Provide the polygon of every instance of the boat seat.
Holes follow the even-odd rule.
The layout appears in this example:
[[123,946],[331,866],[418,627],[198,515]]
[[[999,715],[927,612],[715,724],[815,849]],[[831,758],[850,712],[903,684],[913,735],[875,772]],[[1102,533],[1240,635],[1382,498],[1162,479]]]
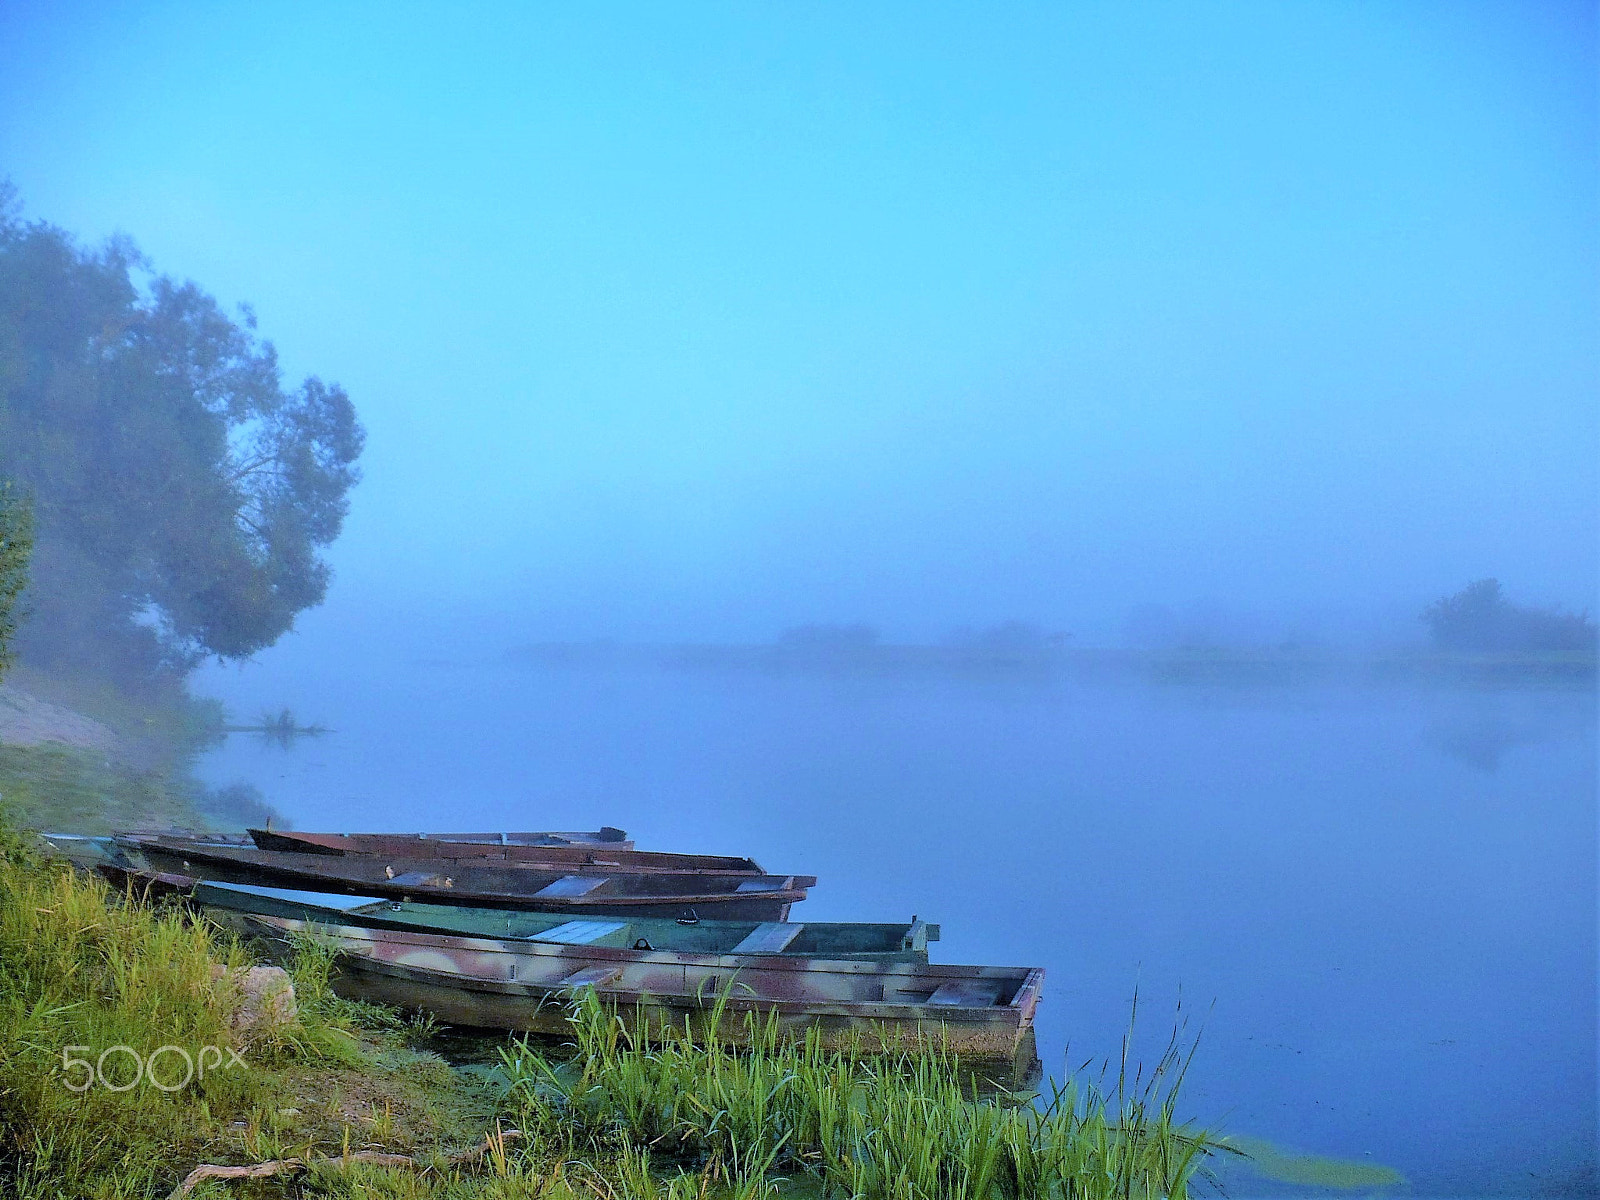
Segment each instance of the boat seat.
[[784,890],[786,881],[774,878],[761,878],[741,881],[736,888],[737,893],[753,893],[779,891]]
[[768,922],[759,925],[732,949],[731,953],[748,955],[781,954],[798,936],[804,928],[804,923]]
[[561,877],[533,894],[540,898],[573,898],[585,896],[610,881],[609,877],[604,875],[596,876],[569,875]]
[[575,945],[588,945],[625,927],[626,922],[598,920],[572,920],[537,934],[530,935],[530,940]]
[[998,980],[968,979],[947,982],[934,991],[925,1002],[930,1005],[970,1007],[985,1007],[997,1004],[1002,986]]
[[614,981],[623,974],[622,965],[606,964],[583,968],[560,980],[558,986],[564,988],[599,987]]

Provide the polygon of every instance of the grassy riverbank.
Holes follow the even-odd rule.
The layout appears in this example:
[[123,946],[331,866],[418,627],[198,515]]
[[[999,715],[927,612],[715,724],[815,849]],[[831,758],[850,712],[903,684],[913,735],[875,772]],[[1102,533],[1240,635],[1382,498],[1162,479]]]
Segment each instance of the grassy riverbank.
[[[591,1002],[576,1010],[576,1058],[506,1043],[504,1066],[492,1079],[455,1069],[420,1047],[426,1031],[391,1011],[339,1001],[328,988],[330,961],[309,945],[289,963],[300,1003],[291,1023],[251,1037],[236,1031],[237,994],[212,969],[247,965],[253,951],[201,919],[126,901],[95,880],[34,856],[21,835],[0,838],[0,1193],[25,1197],[166,1197],[196,1164],[288,1164],[278,1175],[249,1181],[203,1183],[190,1195],[355,1197],[658,1200],[778,1196],[1008,1200],[1015,1197],[1183,1196],[1215,1144],[1174,1120],[1179,1064],[1170,1060],[1153,1087],[1119,1099],[1065,1092],[1047,1109],[967,1101],[935,1060],[850,1059],[763,1036],[749,1054],[683,1040],[657,1048],[631,1044],[613,1015]],[[185,1063],[210,1045],[237,1052],[242,1062],[182,1081]],[[134,1070],[164,1046],[156,1080]],[[103,1076],[79,1092],[89,1067],[97,1063]]]
[[[213,967],[241,967],[253,961],[246,948],[207,924],[177,913],[125,902],[96,880],[33,857],[21,838],[6,833],[0,863],[0,1194],[22,1197],[141,1197],[165,1195],[197,1162],[253,1162],[287,1155],[338,1156],[346,1146],[365,1147],[381,1129],[387,1146],[428,1148],[479,1137],[494,1103],[439,1060],[407,1050],[409,1027],[394,1014],[344,1003],[328,991],[326,958],[310,952],[291,963],[299,1014],[285,1026],[255,1035],[236,1029],[237,986],[213,977]],[[153,1075],[138,1068],[164,1046]]]
[[20,667],[0,687],[0,800],[15,818],[34,828],[93,834],[136,828],[236,829],[277,817],[258,791],[247,784],[211,789],[197,778],[193,769],[197,756],[220,743],[224,730],[222,706],[171,688],[159,695],[134,698],[106,683],[65,680]]
[[531,644],[508,649],[505,661],[528,668],[572,670],[623,669],[740,674],[982,680],[1004,678],[1041,680],[1118,681],[1165,686],[1200,684],[1244,688],[1272,688],[1323,685],[1370,688],[1409,687],[1455,689],[1516,688],[1593,691],[1597,685],[1597,662],[1592,653],[1510,654],[1442,652],[1416,648],[1369,652],[1311,647],[1201,646],[1160,651],[1051,645],[1023,646],[916,645],[872,642],[861,644],[627,644],[595,642]]

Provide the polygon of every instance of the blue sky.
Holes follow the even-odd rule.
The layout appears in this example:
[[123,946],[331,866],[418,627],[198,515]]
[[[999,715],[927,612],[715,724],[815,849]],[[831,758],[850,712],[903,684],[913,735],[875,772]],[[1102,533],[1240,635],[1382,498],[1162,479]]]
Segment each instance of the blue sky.
[[320,621],[350,625],[367,613],[474,612],[507,637],[763,637],[801,620],[865,620],[906,638],[1017,616],[1114,642],[1132,605],[1208,606],[1277,623],[1410,617],[1425,600],[1491,573],[1528,601],[1592,604],[1597,568],[1598,206],[1595,4],[806,5],[428,6],[11,3],[0,9],[0,159],[28,210],[92,239],[125,230],[162,269],[254,306],[292,376],[314,372],[347,386],[370,431],[365,478],[333,560],[339,577]]

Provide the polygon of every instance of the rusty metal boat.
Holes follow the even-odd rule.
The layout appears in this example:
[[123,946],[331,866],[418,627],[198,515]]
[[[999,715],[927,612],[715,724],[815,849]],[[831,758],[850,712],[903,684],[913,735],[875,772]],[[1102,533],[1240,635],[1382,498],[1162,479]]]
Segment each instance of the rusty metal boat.
[[138,836],[113,839],[122,853],[140,856],[133,866],[222,882],[256,884],[404,901],[415,899],[456,906],[521,909],[583,915],[646,916],[784,921],[792,903],[804,899],[815,876],[755,874],[749,871],[669,870],[642,871],[596,862],[591,864],[524,862],[487,863],[279,852],[195,839]]
[[607,825],[595,831],[494,832],[466,833],[370,833],[342,834],[263,829],[248,829],[249,836],[259,848],[303,852],[319,852],[337,846],[343,852],[421,856],[425,851],[417,843],[446,847],[549,848],[567,846],[596,846],[614,850],[631,850],[635,846],[623,830]]
[[[246,920],[255,931],[280,938],[307,933],[330,940],[340,958],[335,990],[348,997],[424,1011],[449,1024],[559,1035],[567,1031],[566,998],[587,987],[645,1036],[670,1026],[740,1042],[748,1032],[742,1013],[771,1014],[782,1031],[798,1038],[814,1027],[828,1047],[869,1052],[942,1045],[965,1060],[1013,1062],[1043,990],[1043,969],[827,959],[792,955],[691,953],[633,949],[584,942],[518,941],[321,924],[281,916],[255,915]],[[709,1018],[719,1005],[726,1009],[718,1023]]]
[[764,869],[750,857],[634,850],[618,844],[541,844],[451,841],[434,836],[309,834],[296,833],[286,834],[255,829],[248,831],[257,848],[278,853],[318,854],[336,858],[422,859],[491,864],[505,862],[617,867],[632,871],[687,871],[762,874]]

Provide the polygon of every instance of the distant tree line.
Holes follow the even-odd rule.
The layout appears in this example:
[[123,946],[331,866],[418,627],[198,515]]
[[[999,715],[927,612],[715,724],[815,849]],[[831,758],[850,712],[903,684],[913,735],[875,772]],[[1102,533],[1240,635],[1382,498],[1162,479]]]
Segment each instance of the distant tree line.
[[15,645],[21,659],[48,669],[116,674],[121,682],[180,677],[203,658],[242,659],[273,643],[304,609],[322,602],[331,574],[321,552],[340,532],[365,435],[346,392],[313,376],[285,388],[273,345],[256,337],[254,316],[245,307],[232,317],[195,284],[156,274],[127,239],[84,248],[59,227],[19,219],[12,189],[0,182],[0,474],[32,508],[14,507],[0,562],[0,618],[16,620],[15,552],[25,530],[34,538],[31,580]]
[[[1065,646],[1072,634],[1047,630],[1032,623],[1013,619],[981,629],[963,628],[955,630],[944,641],[950,649],[975,653],[1034,654],[1058,650]],[[787,649],[810,655],[867,656],[885,646],[879,630],[867,623],[809,623],[788,628],[779,635],[778,644]]]
[[802,651],[828,653],[857,653],[870,651],[880,643],[881,635],[877,629],[865,623],[840,624],[810,623],[792,627],[782,632],[778,640],[781,645]]
[[1515,604],[1507,599],[1498,580],[1489,578],[1473,582],[1458,592],[1435,601],[1422,614],[1436,648],[1450,652],[1595,658],[1597,650],[1597,626],[1587,613],[1574,613],[1556,608],[1538,608]]
[[1061,650],[1073,635],[1064,631],[1052,631],[1028,621],[1012,619],[980,629],[960,629],[951,634],[948,640],[951,645],[970,650],[999,653],[1033,654]]

